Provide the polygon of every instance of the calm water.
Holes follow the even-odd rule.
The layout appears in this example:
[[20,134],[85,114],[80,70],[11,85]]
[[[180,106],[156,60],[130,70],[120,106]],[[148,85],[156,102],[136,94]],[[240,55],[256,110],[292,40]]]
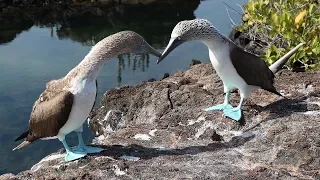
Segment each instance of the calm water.
[[[63,147],[58,140],[37,141],[25,148],[14,152],[10,151],[19,143],[14,143],[15,138],[27,129],[30,112],[33,104],[45,87],[45,83],[52,79],[57,79],[63,76],[81,61],[84,56],[89,52],[91,46],[104,37],[122,30],[131,29],[144,36],[148,42],[161,51],[165,47],[174,26],[178,21],[185,19],[204,18],[210,20],[222,33],[227,34],[231,31],[231,24],[223,3],[226,2],[240,12],[236,4],[244,4],[246,0],[207,0],[190,7],[152,9],[127,9],[109,13],[103,17],[95,17],[87,16],[72,20],[69,24],[36,25],[27,28],[15,37],[2,38],[13,32],[0,32],[0,42],[7,42],[0,44],[0,68],[1,72],[0,81],[0,156],[0,174],[10,172],[15,173],[29,168],[43,157]],[[99,86],[98,93],[98,105],[104,92],[108,89],[123,85],[133,85],[151,78],[159,79],[167,72],[171,75],[178,70],[187,70],[191,59],[197,59],[205,62],[209,61],[208,51],[204,45],[194,42],[184,44],[173,52],[160,64],[156,65],[156,58],[151,55],[138,56],[132,55],[124,55],[107,62],[98,77]],[[85,127],[84,137],[86,142],[90,142],[93,134]],[[76,137],[71,133],[67,139],[71,145],[76,143]],[[234,21],[240,22],[241,17],[237,14],[229,11]]]

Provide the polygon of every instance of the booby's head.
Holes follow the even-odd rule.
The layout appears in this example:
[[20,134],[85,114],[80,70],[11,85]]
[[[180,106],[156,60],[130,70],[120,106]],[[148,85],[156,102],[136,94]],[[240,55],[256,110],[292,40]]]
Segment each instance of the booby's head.
[[161,53],[156,50],[150,45],[148,43],[142,36],[132,31],[124,31],[122,32],[126,37],[128,52],[125,53],[147,54],[151,54],[157,57],[161,57]]
[[202,41],[209,40],[213,37],[212,35],[218,33],[214,26],[207,20],[203,19],[193,19],[195,20],[190,20],[180,21],[174,28],[171,35],[171,38],[166,48],[159,59],[158,58],[157,64],[161,61],[172,51],[177,47],[187,41]]
[[142,36],[135,32],[131,31],[122,31],[117,33],[116,33],[107,37],[99,42],[94,46],[92,50],[102,54],[104,55],[108,55],[109,53],[113,53],[113,55],[118,54],[132,53],[141,54],[139,53],[147,54],[151,54],[157,57],[161,57],[161,53],[160,53],[147,43],[147,42]]

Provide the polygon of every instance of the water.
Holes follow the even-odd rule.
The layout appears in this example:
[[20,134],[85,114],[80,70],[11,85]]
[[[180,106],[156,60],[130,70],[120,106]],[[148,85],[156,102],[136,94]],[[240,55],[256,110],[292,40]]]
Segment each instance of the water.
[[[68,24],[51,22],[22,25],[13,30],[0,32],[0,68],[1,72],[0,81],[0,156],[0,174],[11,172],[15,173],[28,169],[48,154],[63,147],[58,140],[38,141],[20,150],[14,152],[10,151],[19,143],[14,143],[15,138],[27,129],[30,112],[34,102],[45,88],[45,82],[62,77],[80,62],[94,44],[104,37],[116,32],[127,29],[133,30],[145,37],[151,45],[161,50],[165,47],[174,26],[178,21],[186,19],[205,18],[212,22],[222,33],[227,34],[231,31],[231,23],[225,9],[224,1],[240,12],[242,11],[235,4],[244,4],[245,0],[207,0],[197,4],[193,4],[186,6],[168,7],[103,10],[107,12],[107,16],[95,17],[88,15],[73,19]],[[187,70],[191,59],[197,59],[205,62],[209,62],[208,51],[204,45],[196,42],[190,42],[182,45],[171,53],[165,60],[158,65],[154,62],[158,59],[151,55],[138,56],[130,55],[124,55],[107,62],[98,77],[99,86],[98,91],[98,104],[106,90],[122,85],[133,85],[151,78],[160,79],[167,71],[171,76],[178,70]],[[86,142],[90,142],[93,134],[85,127],[84,137]],[[240,22],[241,17],[230,10],[231,18],[236,22]],[[67,140],[73,146],[76,142],[75,134],[70,134]]]

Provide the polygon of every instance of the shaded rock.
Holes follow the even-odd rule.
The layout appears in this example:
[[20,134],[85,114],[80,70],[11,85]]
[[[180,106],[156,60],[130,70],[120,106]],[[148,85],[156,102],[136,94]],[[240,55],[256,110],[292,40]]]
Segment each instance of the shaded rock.
[[170,76],[169,73],[165,73],[163,77],[160,79],[164,79],[169,77]]
[[[127,86],[111,89],[106,92],[100,106],[94,110],[94,115],[90,120],[89,124],[96,137],[93,141],[97,146],[105,148],[104,152],[89,155],[82,159],[66,163],[59,159],[63,151],[48,156],[47,161],[43,161],[36,165],[30,170],[19,173],[15,177],[19,179],[71,179],[193,179],[320,179],[320,85],[319,72],[308,72],[296,73],[283,70],[276,75],[275,85],[278,91],[284,95],[286,99],[262,90],[254,91],[244,105],[244,118],[241,123],[222,117],[222,111],[203,112],[203,109],[223,101],[223,86],[217,75],[213,73],[211,64],[206,63],[192,66],[190,70],[183,72],[178,72],[169,78],[153,82],[145,82],[131,87]],[[231,103],[236,106],[240,98],[234,92],[231,96]]]
[[197,64],[201,64],[201,61],[193,59],[192,60],[190,64],[190,67]]
[[148,82],[153,82],[157,80],[153,78],[152,78],[147,81]]

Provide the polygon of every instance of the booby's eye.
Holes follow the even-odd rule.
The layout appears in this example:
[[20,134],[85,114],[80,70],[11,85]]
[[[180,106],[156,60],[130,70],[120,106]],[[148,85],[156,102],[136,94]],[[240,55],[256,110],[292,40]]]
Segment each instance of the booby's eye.
[[179,36],[178,35],[177,40],[181,40],[181,37]]

